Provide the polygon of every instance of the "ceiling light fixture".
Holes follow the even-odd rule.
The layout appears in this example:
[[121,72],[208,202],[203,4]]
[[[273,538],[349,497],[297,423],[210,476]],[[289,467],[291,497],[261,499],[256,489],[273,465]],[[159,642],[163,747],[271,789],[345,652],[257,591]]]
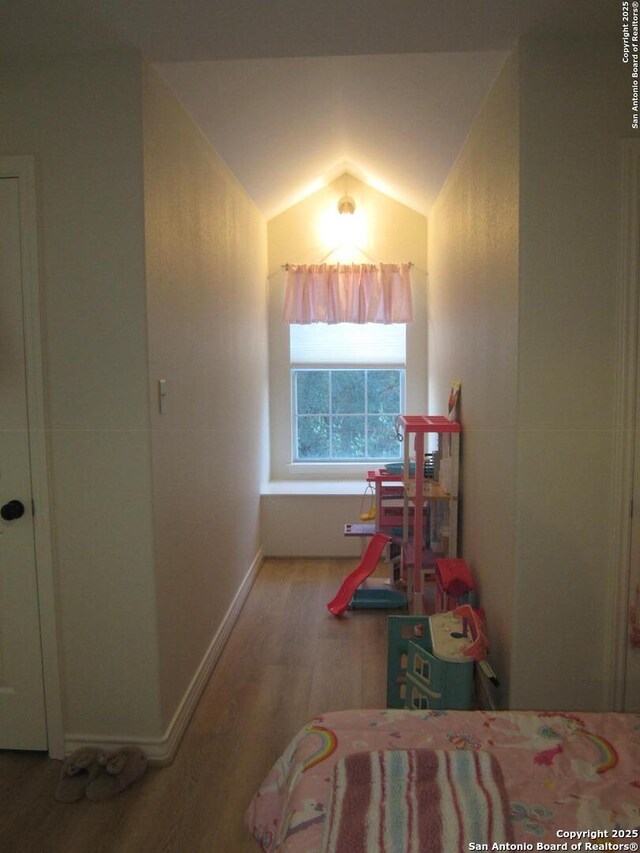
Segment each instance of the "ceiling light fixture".
[[347,214],[354,214],[356,208],[355,201],[348,195],[343,195],[339,200],[337,206],[338,211],[340,215]]

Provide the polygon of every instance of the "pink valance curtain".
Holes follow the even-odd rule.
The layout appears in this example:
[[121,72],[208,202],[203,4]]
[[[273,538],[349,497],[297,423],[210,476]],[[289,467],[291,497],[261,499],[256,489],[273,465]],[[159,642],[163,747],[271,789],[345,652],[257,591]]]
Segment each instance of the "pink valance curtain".
[[289,265],[283,313],[284,321],[291,324],[325,323],[330,324],[345,322],[361,324],[370,323],[407,323],[413,319],[413,311],[410,280],[410,263],[398,264],[370,264],[348,265],[335,264]]

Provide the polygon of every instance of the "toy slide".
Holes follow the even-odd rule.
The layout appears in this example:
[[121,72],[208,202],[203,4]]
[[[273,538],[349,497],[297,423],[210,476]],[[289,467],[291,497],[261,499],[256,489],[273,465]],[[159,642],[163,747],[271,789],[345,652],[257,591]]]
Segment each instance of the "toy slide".
[[355,570],[346,577],[336,595],[327,605],[328,610],[335,616],[341,616],[349,605],[357,589],[367,577],[371,575],[375,569],[386,544],[391,541],[391,537],[376,532],[372,537],[360,563]]

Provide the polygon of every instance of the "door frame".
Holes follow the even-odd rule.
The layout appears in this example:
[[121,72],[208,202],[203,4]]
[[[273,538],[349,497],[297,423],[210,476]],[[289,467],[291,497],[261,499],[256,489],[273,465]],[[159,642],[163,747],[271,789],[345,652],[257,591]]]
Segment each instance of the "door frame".
[[48,463],[48,452],[43,369],[38,234],[37,228],[36,177],[35,159],[31,156],[0,156],[0,178],[17,178],[19,182],[19,215],[20,219],[23,309],[23,320],[25,340],[26,382],[32,494],[35,508],[34,521],[34,539],[44,687],[49,757],[60,759],[64,757],[63,718],[56,610],[55,576],[53,555]]
[[618,340],[613,449],[612,572],[610,591],[608,653],[605,657],[605,682],[609,684],[608,704],[611,710],[623,710],[624,703],[628,630],[629,591],[631,576],[631,550],[632,512],[640,513],[640,507],[633,508],[634,466],[636,418],[636,405],[638,392],[638,363],[639,347],[638,324],[640,301],[640,238],[638,233],[640,220],[640,139],[624,139],[621,144],[621,171],[619,263]]

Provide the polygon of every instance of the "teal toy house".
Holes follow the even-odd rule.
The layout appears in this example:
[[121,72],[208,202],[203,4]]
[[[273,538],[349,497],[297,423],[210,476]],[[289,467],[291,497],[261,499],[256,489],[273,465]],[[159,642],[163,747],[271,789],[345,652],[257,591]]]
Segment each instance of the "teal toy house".
[[405,708],[411,710],[436,709],[450,709],[467,710],[473,707],[474,661],[463,652],[472,644],[464,628],[463,619],[449,612],[430,616],[390,616],[388,622],[387,706],[391,708]]

